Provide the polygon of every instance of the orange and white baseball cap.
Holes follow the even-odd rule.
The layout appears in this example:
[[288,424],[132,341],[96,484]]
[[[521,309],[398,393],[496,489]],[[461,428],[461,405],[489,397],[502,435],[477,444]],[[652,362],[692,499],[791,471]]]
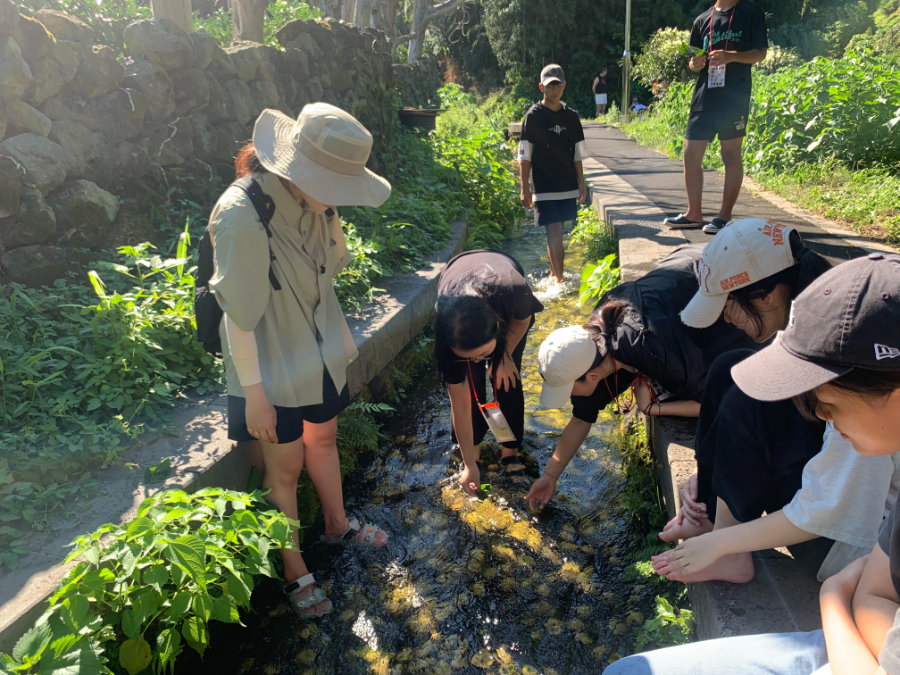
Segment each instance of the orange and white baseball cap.
[[704,249],[698,264],[700,288],[681,313],[682,321],[689,326],[703,328],[712,325],[722,314],[729,294],[735,290],[762,280],[797,264],[791,251],[789,235],[795,229],[779,222],[762,218],[748,218],[734,221],[718,232],[716,236]]

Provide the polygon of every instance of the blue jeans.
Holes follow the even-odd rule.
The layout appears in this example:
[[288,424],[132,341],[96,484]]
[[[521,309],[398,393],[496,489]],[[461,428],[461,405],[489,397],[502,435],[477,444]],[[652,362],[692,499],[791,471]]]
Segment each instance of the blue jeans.
[[604,675],[830,675],[823,632],[819,630],[814,632],[768,634],[703,641],[648,652],[627,657],[612,664],[604,671]]

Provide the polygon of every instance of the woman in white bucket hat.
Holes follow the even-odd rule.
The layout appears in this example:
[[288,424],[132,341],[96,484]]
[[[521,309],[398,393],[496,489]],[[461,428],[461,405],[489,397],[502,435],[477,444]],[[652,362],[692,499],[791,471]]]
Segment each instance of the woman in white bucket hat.
[[[296,121],[275,110],[263,110],[256,122],[252,139],[236,157],[237,183],[225,190],[209,218],[215,270],[209,285],[225,315],[220,330],[228,390],[228,437],[235,441],[259,441],[265,466],[263,486],[270,491],[267,498],[289,517],[297,519],[297,482],[304,464],[322,502],[327,543],[383,546],[387,535],[375,525],[361,523],[344,512],[336,438],[337,414],[349,404],[346,366],[358,355],[334,290],[333,277],[348,263],[348,251],[335,206],[352,205],[378,207],[390,196],[390,184],[365,168],[372,146],[372,135],[350,114],[322,102],[305,106]],[[298,550],[284,550],[285,591],[298,615],[315,618],[332,611],[332,604],[317,587]],[[268,224],[258,210],[260,198],[268,207]]]

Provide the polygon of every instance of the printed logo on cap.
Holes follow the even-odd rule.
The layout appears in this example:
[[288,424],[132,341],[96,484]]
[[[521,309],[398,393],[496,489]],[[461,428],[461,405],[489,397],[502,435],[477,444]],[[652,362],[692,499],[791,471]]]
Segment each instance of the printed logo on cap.
[[900,349],[882,344],[876,343],[874,344],[876,360],[881,360],[889,358],[895,358],[900,357]]
[[787,226],[776,221],[768,220],[763,229],[763,233],[773,239],[773,245],[778,246],[784,244],[783,235],[784,230]]
[[702,256],[698,263],[698,270],[700,278],[700,286],[704,288],[706,292],[710,292],[708,285],[708,279],[711,274],[711,269]]
[[749,272],[745,271],[732,276],[727,279],[723,279],[720,283],[723,291],[729,291],[734,288],[745,284],[750,283],[750,279]]

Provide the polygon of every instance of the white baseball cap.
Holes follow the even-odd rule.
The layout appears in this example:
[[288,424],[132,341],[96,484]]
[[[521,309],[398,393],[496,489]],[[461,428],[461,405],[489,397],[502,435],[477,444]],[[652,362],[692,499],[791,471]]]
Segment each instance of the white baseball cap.
[[561,408],[571,396],[574,383],[591,369],[598,352],[597,344],[590,338],[590,333],[580,326],[571,326],[553,331],[542,343],[539,350],[539,371],[543,379],[540,401],[541,406],[548,409]]
[[749,218],[734,221],[717,233],[715,238],[705,247],[698,263],[700,288],[681,313],[681,320],[690,327],[703,328],[711,325],[722,315],[729,293],[737,289],[752,284],[793,266],[796,262],[791,251],[789,237],[794,228],[776,221],[759,218]]

